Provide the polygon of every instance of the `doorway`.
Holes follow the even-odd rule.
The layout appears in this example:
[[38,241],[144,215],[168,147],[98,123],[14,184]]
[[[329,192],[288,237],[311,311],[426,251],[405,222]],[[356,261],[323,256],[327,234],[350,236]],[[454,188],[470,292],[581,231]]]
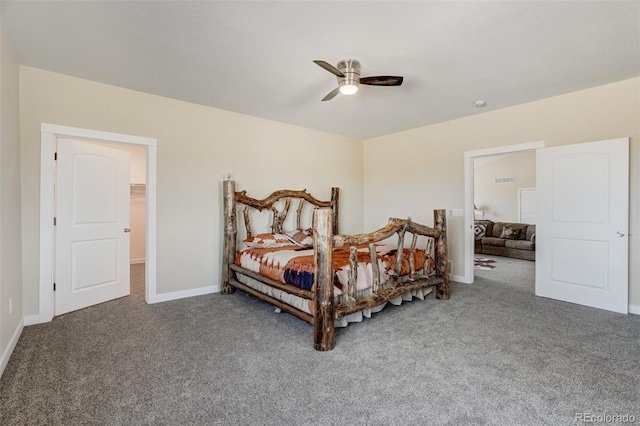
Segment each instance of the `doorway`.
[[518,222],[527,223],[535,224],[537,216],[537,198],[535,186],[530,188],[518,188]]
[[474,251],[475,241],[474,226],[476,210],[483,210],[477,205],[478,209],[474,208],[474,164],[476,159],[497,155],[536,150],[545,146],[544,141],[535,142],[473,151],[464,152],[465,170],[465,264],[464,283],[472,284],[474,281]]
[[474,158],[474,282],[490,281],[509,282],[508,277],[515,272],[518,276],[520,284],[527,284],[522,289],[534,295],[535,247],[535,219],[536,151],[530,150]]
[[156,283],[156,183],[157,139],[54,125],[43,123],[41,127],[41,161],[40,204],[40,265],[39,310],[38,323],[51,321],[54,314],[54,303],[55,253],[55,178],[55,150],[59,138],[65,138],[124,146],[135,146],[143,148],[146,154],[145,201],[146,218],[145,222],[146,234],[144,239],[145,251],[145,299],[147,303],[153,303],[157,301]]
[[130,272],[130,295],[143,298],[145,297],[144,277],[146,242],[146,147],[128,144],[115,144],[90,141],[84,141],[92,144],[128,152],[130,156],[130,171],[129,188],[127,192],[129,201],[129,224],[130,254],[127,260],[130,267],[126,269]]

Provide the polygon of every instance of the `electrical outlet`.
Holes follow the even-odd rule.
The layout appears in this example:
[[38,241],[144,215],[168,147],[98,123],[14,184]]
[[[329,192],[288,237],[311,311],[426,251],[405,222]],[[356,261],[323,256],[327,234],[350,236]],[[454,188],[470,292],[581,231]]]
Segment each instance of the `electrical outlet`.
[[448,272],[451,273],[453,268],[453,263],[450,259],[447,263]]
[[11,298],[9,298],[9,314],[12,314],[13,308],[13,299]]

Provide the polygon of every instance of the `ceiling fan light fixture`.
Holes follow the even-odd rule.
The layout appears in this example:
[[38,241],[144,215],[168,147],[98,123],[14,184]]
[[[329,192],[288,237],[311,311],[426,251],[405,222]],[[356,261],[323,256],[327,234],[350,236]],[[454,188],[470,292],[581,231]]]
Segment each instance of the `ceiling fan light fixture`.
[[344,95],[352,95],[358,92],[360,76],[360,63],[354,59],[347,59],[338,62],[337,69],[343,73],[344,77],[337,76],[340,93]]
[[399,76],[373,76],[361,78],[360,63],[354,59],[345,59],[338,62],[336,67],[323,60],[313,60],[317,65],[336,76],[338,84],[338,86],[324,97],[322,101],[329,101],[339,94],[350,95],[357,93],[361,84],[373,86],[400,86],[403,81],[403,77]]
[[340,93],[346,95],[352,95],[358,92],[358,85],[356,84],[344,84],[340,86]]

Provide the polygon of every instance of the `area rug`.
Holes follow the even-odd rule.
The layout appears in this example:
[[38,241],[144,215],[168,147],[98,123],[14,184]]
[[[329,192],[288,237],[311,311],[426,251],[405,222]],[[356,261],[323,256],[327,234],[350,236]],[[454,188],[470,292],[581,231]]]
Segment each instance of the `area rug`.
[[496,261],[492,259],[477,257],[475,258],[474,259],[474,269],[489,270],[490,270],[496,267]]

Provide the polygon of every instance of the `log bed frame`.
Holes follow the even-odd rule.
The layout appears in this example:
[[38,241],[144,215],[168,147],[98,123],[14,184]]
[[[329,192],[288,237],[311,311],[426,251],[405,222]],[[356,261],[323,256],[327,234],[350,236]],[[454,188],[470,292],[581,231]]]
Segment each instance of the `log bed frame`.
[[[282,190],[274,192],[263,200],[257,200],[246,195],[246,191],[236,192],[234,181],[228,179],[223,182],[224,204],[224,241],[222,275],[222,294],[230,294],[238,289],[299,318],[314,326],[314,346],[317,351],[331,351],[334,347],[334,321],[347,315],[380,305],[396,297],[420,288],[435,286],[437,299],[449,299],[450,292],[447,256],[446,210],[434,210],[434,228],[413,222],[411,218],[405,219],[390,218],[386,226],[372,233],[353,235],[342,235],[338,233],[338,206],[339,188],[331,188],[331,201],[319,201],[304,190]],[[234,264],[237,244],[237,227],[236,204],[244,205],[243,215],[247,236],[252,236],[249,209],[273,210],[272,233],[280,233],[293,199],[298,199],[296,226],[301,229],[301,216],[305,202],[314,206],[313,218],[314,256],[315,271],[313,287],[311,291],[275,281]],[[390,272],[391,287],[381,288],[377,262],[372,262],[373,286],[372,295],[356,299],[357,265],[357,245],[368,245],[372,260],[376,255],[374,244],[397,234],[398,249],[404,248],[405,233],[413,234],[410,249],[410,274],[400,276],[401,256],[397,256],[395,270]],[[334,247],[350,247],[350,259],[351,269],[347,289],[347,302],[339,303],[334,298],[332,251]],[[252,288],[237,280],[236,273],[242,274],[277,289],[314,302],[316,315],[309,314]],[[422,275],[415,270],[413,253],[419,235],[428,236],[427,245],[435,240],[435,274],[431,276]],[[280,200],[285,200],[279,212],[274,205]]]

